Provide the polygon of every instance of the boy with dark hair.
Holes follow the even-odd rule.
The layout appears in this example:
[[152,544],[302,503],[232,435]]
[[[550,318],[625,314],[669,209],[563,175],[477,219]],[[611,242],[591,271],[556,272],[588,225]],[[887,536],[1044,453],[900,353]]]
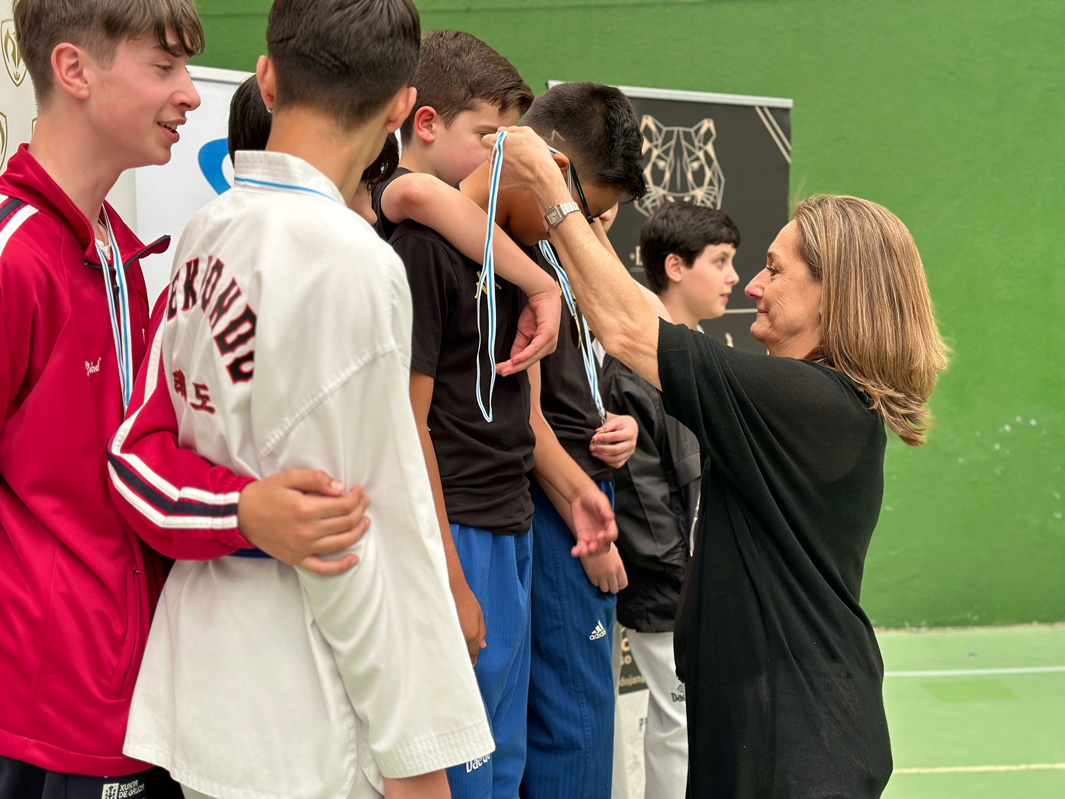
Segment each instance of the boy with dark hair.
[[[449,215],[457,215],[465,202],[477,206],[450,187],[485,162],[489,154],[481,139],[505,124],[515,124],[532,101],[532,93],[510,62],[471,34],[457,31],[436,31],[425,34],[414,81],[419,100],[403,125],[404,143],[401,164],[395,176],[375,189],[373,199],[379,235],[389,241],[400,224],[409,219],[435,231],[462,256],[479,265],[483,261],[486,221],[463,230],[459,225],[443,224]],[[525,292],[528,304],[518,314],[521,296],[506,294],[514,304],[511,359],[496,366],[502,375],[525,369],[534,359],[517,354],[526,340],[533,338],[527,350],[538,344],[537,357],[555,348],[561,306],[553,283],[501,230],[494,238],[497,274],[510,282],[504,285],[504,294],[518,288]],[[476,663],[479,650],[485,646],[485,627],[481,607],[463,577],[446,522],[441,527],[454,598],[471,659]],[[423,448],[429,444],[427,430],[420,426]],[[437,493],[438,512],[443,500]],[[420,373],[411,373],[416,384]]]
[[[529,593],[533,549],[530,530],[533,513],[527,473],[531,468],[544,483],[572,532],[564,557],[579,556],[592,565],[613,536],[613,515],[606,496],[564,450],[537,412],[538,365],[525,374],[506,374],[496,381],[491,422],[486,421],[476,404],[478,343],[477,296],[479,265],[461,256],[440,236],[420,226],[404,222],[390,240],[406,264],[416,313],[412,352],[411,397],[436,497],[437,512],[448,553],[452,587],[462,616],[466,606],[483,609],[487,645],[475,662],[478,679],[498,748],[491,759],[448,771],[454,797],[514,797],[525,765],[531,622]],[[495,221],[531,253],[556,218],[539,211],[531,194],[504,189],[499,192]],[[512,338],[521,300],[507,283],[497,283],[497,357],[503,357]],[[616,204],[623,191],[617,184],[606,185],[589,181],[586,193],[598,215]],[[487,209],[490,190],[487,163],[462,182],[462,192]],[[421,153],[427,164],[442,156],[427,141]],[[520,148],[512,154],[503,146],[505,165],[521,158]],[[599,129],[599,120],[588,116],[583,124]]]
[[[688,756],[685,691],[677,679],[673,650],[673,632],[682,580],[690,554],[690,532],[695,518],[702,467],[699,444],[693,433],[665,413],[659,391],[610,355],[602,363],[602,389],[607,407],[635,416],[640,427],[635,452],[627,463],[613,471],[619,550],[630,582],[618,595],[617,620],[627,629],[632,653],[648,685],[648,712],[644,735],[645,799],[682,799],[686,789]],[[738,276],[732,262],[741,237],[732,220],[720,210],[683,203],[666,203],[643,224],[640,237],[640,256],[649,286],[656,293],[674,321],[696,330],[700,320],[721,317]]]
[[[612,777],[614,702],[612,655],[613,614],[617,592],[627,585],[627,576],[616,548],[578,564],[564,555],[572,545],[572,533],[550,498],[548,483],[539,476],[533,491],[536,544],[533,561],[532,660],[529,707],[528,757],[522,796],[592,799],[609,797]],[[576,193],[578,211],[590,224],[621,195],[636,200],[645,192],[639,123],[628,99],[617,88],[588,83],[563,83],[552,88],[534,102],[522,122],[569,159],[569,179]],[[634,448],[638,428],[630,415],[607,413],[593,384],[596,378],[585,330],[580,330],[580,347],[565,342],[540,363],[542,418],[570,457],[609,496],[613,497],[610,468],[623,465]],[[565,321],[575,331],[583,322],[578,311]],[[541,256],[540,265],[554,277],[554,268]],[[537,437],[547,435],[538,427]]]
[[263,101],[257,79],[254,74],[240,84],[231,98],[227,132],[227,148],[231,162],[235,164],[236,153],[241,150],[261,151],[266,148],[272,124],[271,113]]
[[349,211],[366,169],[410,110],[414,91],[406,87],[419,51],[419,15],[409,0],[276,0],[270,12],[267,35],[269,57],[260,59],[256,75],[273,122],[266,151],[237,153],[234,188],[194,215],[179,243],[160,349],[183,445],[217,463],[254,475],[313,462],[346,483],[359,482],[374,499],[374,532],[357,545],[358,568],[324,578],[269,558],[243,556],[176,564],[164,589],[131,710],[125,751],[168,765],[189,797],[284,797],[292,799],[447,796],[443,767],[488,756],[493,744],[447,588],[445,565],[407,396],[411,308],[401,263],[365,222]]
[[[482,143],[483,136],[495,132],[499,127],[516,124],[533,100],[533,94],[510,62],[482,41],[465,32],[445,30],[426,33],[423,38],[420,59],[411,85],[417,89],[417,103],[401,129],[403,150],[401,163],[408,171],[433,175],[449,185],[456,185],[484,162],[488,154]],[[389,238],[395,227],[386,227],[382,231]]]
[[16,35],[34,85],[39,113],[30,144],[19,147],[0,180],[0,303],[2,309],[0,387],[5,410],[0,433],[0,599],[4,617],[0,639],[0,798],[21,799],[120,794],[154,799],[176,795],[177,789],[164,772],[121,754],[128,708],[143,644],[142,632],[162,581],[165,563],[124,527],[107,493],[106,438],[118,427],[144,347],[149,308],[138,259],[166,248],[165,239],[144,247],[104,199],[124,169],[167,162],[184,118],[200,101],[185,68],[188,58],[203,50],[203,32],[190,0],[147,0],[134,4],[117,0],[16,0],[13,7]]

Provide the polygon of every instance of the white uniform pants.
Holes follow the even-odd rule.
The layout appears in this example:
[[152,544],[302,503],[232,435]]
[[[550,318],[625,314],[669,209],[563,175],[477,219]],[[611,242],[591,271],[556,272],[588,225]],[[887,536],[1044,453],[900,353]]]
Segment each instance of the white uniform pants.
[[627,634],[632,654],[648,686],[648,711],[644,739],[645,773],[645,799],[683,799],[686,792],[688,764],[688,750],[685,694],[683,684],[677,679],[673,647],[673,633],[641,633],[628,629]]

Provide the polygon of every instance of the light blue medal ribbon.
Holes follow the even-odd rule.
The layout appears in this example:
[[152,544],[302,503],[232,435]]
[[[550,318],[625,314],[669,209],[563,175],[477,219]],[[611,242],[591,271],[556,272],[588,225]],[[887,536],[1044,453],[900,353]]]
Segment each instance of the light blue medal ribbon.
[[555,271],[567,307],[578,327],[579,347],[592,396],[602,424],[606,424],[606,413],[600,394],[594,353],[592,349],[590,333],[583,315],[579,314],[569,278],[560,263],[553,248],[547,240],[540,240],[539,245],[541,253]]
[[[116,353],[120,380],[123,410],[128,409],[134,380],[128,288],[128,284],[124,270],[120,252],[105,208],[103,214],[111,253],[109,259],[97,240],[95,244],[100,261]],[[114,271],[118,291],[117,308],[109,272]]]
[[[491,153],[490,162],[489,202],[487,211],[488,223],[482,269],[480,275],[476,291],[476,304],[478,339],[476,367],[476,396],[478,405],[485,420],[489,423],[493,421],[492,401],[496,376],[495,344],[496,338],[496,302],[494,254],[493,250],[496,208],[503,160],[503,143],[507,135],[506,131],[500,131]],[[487,339],[491,369],[489,384],[487,410],[482,397],[481,380],[481,351],[483,339],[481,325],[481,303],[482,293],[486,298],[488,322]]]

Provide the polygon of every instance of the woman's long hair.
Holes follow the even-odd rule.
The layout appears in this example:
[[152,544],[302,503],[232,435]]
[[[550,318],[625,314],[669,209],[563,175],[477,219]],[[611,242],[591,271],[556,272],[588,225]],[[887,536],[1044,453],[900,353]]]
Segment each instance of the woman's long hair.
[[923,444],[930,417],[926,404],[934,388],[937,376],[947,365],[946,350],[935,323],[932,304],[921,259],[909,231],[895,215],[879,205],[854,197],[820,195],[800,202],[793,216],[800,229],[800,253],[822,287],[821,315],[822,345],[810,358],[851,377],[869,397],[873,408],[881,414],[887,426],[911,447]]

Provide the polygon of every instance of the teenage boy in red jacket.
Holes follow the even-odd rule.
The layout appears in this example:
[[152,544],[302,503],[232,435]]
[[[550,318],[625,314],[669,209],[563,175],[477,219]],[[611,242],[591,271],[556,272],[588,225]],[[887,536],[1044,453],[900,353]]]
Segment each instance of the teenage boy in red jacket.
[[[143,799],[181,795],[163,771],[121,754],[129,706],[154,605],[165,574],[165,561],[123,524],[109,495],[106,443],[121,422],[145,348],[149,305],[138,259],[167,248],[166,238],[144,247],[103,198],[125,169],[168,161],[181,124],[200,101],[185,68],[189,57],[203,50],[203,33],[191,0],[15,0],[14,19],[20,48],[34,83],[39,114],[32,140],[13,156],[0,181],[0,393],[5,407],[0,429],[0,715],[0,799],[127,796]],[[151,489],[162,517],[185,519],[179,538],[191,557],[216,557],[251,545],[245,536],[287,562],[350,546],[352,519],[365,506],[355,492],[307,509],[298,488],[340,494],[323,473],[299,471],[252,483],[176,449],[171,440],[167,492]],[[307,561],[323,571],[350,567],[350,558],[337,561]],[[349,531],[322,546],[323,516],[332,517],[330,532]],[[295,532],[288,523],[301,512],[308,518]]]

